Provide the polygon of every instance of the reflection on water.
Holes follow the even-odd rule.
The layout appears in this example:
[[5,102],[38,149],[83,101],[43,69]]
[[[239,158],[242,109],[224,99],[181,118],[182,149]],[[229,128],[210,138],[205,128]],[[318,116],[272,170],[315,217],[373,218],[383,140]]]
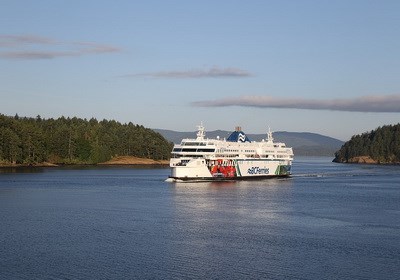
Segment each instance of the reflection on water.
[[44,168],[38,167],[0,167],[0,174],[19,173],[40,173],[44,171]]
[[268,179],[270,180],[252,181],[204,182],[198,183],[177,183],[172,186],[173,190],[173,202],[175,214],[179,220],[186,220],[185,227],[200,227],[214,231],[221,228],[221,219],[225,222],[227,227],[231,227],[238,230],[241,225],[248,224],[265,228],[274,223],[277,218],[282,222],[287,218],[286,213],[290,212],[293,182],[291,179]]
[[225,272],[229,271],[230,278],[251,278],[255,276],[254,271],[260,277],[270,269],[264,263],[266,254],[277,258],[279,254],[275,247],[268,246],[264,243],[270,238],[275,238],[282,235],[282,225],[286,223],[291,201],[293,183],[292,179],[270,179],[259,181],[236,181],[214,182],[178,183],[170,184],[170,188],[173,193],[172,202],[174,221],[170,224],[170,230],[175,232],[183,238],[178,241],[179,245],[173,248],[173,255],[179,263],[184,259],[191,259],[195,264],[200,262],[201,266],[195,265],[189,269],[196,275],[212,275],[216,278],[225,278]]
[[[194,223],[204,222],[215,223],[220,215],[224,215],[233,224],[240,224],[246,221],[258,219],[259,222],[269,222],[264,219],[276,218],[279,211],[286,207],[283,202],[290,202],[292,182],[290,179],[282,180],[274,180],[256,181],[216,182],[190,183],[185,184],[179,183],[173,187],[174,194],[173,199],[175,212],[180,217]],[[278,205],[275,201],[282,202]]]

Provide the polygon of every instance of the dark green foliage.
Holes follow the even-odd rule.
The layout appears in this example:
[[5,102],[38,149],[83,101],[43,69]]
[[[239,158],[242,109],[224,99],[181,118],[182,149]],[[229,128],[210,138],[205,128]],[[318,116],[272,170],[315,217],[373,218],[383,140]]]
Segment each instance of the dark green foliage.
[[107,161],[114,156],[134,156],[158,160],[169,159],[172,145],[158,133],[140,125],[124,124],[114,121],[103,120],[99,122],[93,118],[88,121],[86,119],[72,118],[44,119],[39,116],[35,118],[11,117],[0,115],[0,163],[32,164],[46,161],[56,163],[82,163],[89,164]]
[[380,163],[400,163],[400,124],[396,125],[389,125],[377,128],[377,129],[370,132],[354,136],[342,146],[340,150],[336,152],[334,161],[339,162],[347,162],[351,159],[358,156],[368,156]]

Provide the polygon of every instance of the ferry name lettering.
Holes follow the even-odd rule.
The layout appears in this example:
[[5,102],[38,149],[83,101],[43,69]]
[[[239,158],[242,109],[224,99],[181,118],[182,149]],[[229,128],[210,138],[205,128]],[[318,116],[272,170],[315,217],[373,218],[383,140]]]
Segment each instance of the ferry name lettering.
[[252,175],[261,174],[269,174],[269,168],[252,167],[247,170],[247,173]]

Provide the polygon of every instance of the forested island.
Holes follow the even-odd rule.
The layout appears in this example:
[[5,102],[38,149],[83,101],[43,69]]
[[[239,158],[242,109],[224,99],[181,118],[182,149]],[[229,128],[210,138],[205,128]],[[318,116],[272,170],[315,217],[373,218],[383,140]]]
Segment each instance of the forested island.
[[132,156],[130,157],[149,159],[149,162],[168,161],[173,144],[169,142],[160,134],[148,128],[133,123],[123,124],[113,120],[105,120],[99,121],[94,118],[89,120],[78,118],[61,117],[57,119],[44,119],[39,116],[32,118],[15,116],[11,117],[0,114],[0,166],[18,165],[85,164],[94,164],[103,163],[119,157]]
[[347,142],[335,154],[334,162],[349,163],[359,163],[382,164],[400,164],[400,124],[395,125],[388,125],[380,127],[373,131],[354,136]]

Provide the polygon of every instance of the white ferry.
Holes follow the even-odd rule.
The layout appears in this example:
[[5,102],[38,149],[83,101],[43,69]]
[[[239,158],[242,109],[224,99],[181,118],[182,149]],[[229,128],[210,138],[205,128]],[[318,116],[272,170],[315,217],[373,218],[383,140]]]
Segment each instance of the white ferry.
[[202,124],[198,125],[197,139],[183,139],[180,144],[175,144],[172,151],[172,156],[170,162],[171,172],[170,181],[204,181],[223,180],[254,179],[291,176],[291,167],[294,156],[292,148],[286,147],[285,143],[277,143],[273,141],[272,132],[269,130],[266,138],[259,142],[251,141],[241,129],[240,127],[236,127],[235,131],[226,139],[209,139],[205,137],[205,129]]

